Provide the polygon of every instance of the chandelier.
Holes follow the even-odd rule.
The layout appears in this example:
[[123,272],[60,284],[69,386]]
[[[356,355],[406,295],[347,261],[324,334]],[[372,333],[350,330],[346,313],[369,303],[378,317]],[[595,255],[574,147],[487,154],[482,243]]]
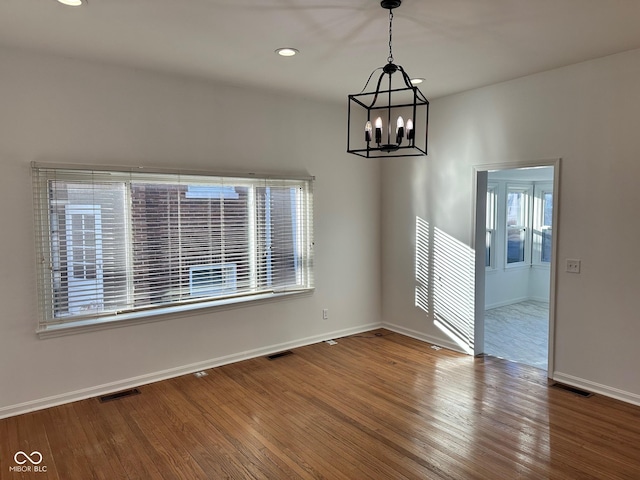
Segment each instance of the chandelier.
[[[421,156],[427,154],[427,139],[429,102],[416,85],[412,84],[409,76],[401,66],[394,63],[392,48],[392,32],[393,10],[401,5],[401,0],[382,0],[380,4],[382,8],[389,10],[389,53],[387,64],[374,70],[360,93],[348,95],[348,139],[347,152],[367,158]],[[379,69],[381,72],[377,80],[375,91],[365,91],[374,75]]]

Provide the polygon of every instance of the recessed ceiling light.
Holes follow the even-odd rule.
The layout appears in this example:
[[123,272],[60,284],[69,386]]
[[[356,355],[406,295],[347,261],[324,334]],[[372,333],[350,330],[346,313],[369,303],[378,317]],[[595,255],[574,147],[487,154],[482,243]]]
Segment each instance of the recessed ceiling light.
[[60,3],[67,6],[71,6],[75,7],[85,5],[87,2],[87,0],[56,0]]
[[280,48],[274,51],[281,56],[288,57],[294,56],[295,55],[299,53],[300,52],[296,49],[288,47],[284,47],[286,48]]
[[412,78],[411,81],[412,84],[415,85],[423,83],[426,80],[423,78]]

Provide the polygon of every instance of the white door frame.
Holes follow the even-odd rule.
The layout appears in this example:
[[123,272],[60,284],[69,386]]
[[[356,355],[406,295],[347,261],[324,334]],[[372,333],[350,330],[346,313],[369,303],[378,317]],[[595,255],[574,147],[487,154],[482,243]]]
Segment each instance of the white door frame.
[[475,292],[474,305],[475,309],[474,324],[474,355],[484,354],[485,271],[486,229],[486,196],[488,175],[489,171],[512,169],[550,166],[554,167],[553,183],[552,242],[552,254],[550,268],[549,317],[548,356],[547,376],[552,379],[554,370],[555,348],[556,281],[558,260],[557,255],[557,241],[559,228],[558,217],[560,202],[560,174],[561,158],[506,163],[474,165],[473,170],[473,230],[472,247],[476,251],[475,260]]

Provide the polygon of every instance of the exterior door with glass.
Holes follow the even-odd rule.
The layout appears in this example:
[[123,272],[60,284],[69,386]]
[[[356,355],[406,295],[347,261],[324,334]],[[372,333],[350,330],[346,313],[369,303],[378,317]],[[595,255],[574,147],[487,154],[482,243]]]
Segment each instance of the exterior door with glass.
[[69,313],[94,312],[103,310],[104,295],[103,282],[103,261],[101,207],[97,205],[66,205],[65,212],[67,259],[68,305]]

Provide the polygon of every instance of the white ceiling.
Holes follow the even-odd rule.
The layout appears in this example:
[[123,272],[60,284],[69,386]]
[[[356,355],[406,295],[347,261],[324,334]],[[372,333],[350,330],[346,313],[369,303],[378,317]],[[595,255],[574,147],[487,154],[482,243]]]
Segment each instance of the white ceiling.
[[[72,57],[87,58],[114,63],[299,93],[338,101],[360,91],[372,70],[385,64],[388,53],[388,11],[381,8],[378,0],[92,0],[84,7],[65,7],[52,0],[0,0],[0,45],[45,51]],[[640,48],[640,0],[404,0],[402,6],[394,11],[393,50],[395,60],[413,77],[425,77],[421,89],[429,99],[623,51]],[[281,58],[274,53],[275,48],[291,45],[302,52],[294,58]]]

